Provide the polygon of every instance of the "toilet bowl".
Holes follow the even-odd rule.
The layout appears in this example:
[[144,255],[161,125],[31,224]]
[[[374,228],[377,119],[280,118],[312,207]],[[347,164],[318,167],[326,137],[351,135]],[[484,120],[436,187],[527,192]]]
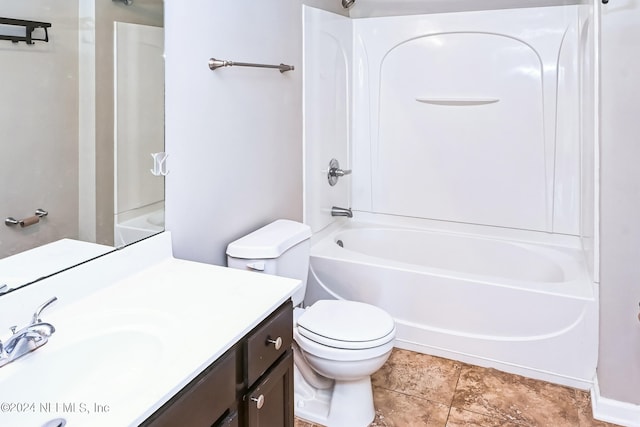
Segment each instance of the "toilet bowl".
[[[300,418],[330,427],[366,427],[373,421],[375,414],[370,376],[386,362],[393,348],[396,328],[393,318],[386,312],[372,305],[353,301],[337,300],[321,300],[308,307],[294,309],[294,413]],[[227,251],[228,266],[295,278],[303,282],[302,290],[292,297],[294,306],[302,305],[308,272],[310,228],[304,224],[287,220],[278,220],[229,244]]]

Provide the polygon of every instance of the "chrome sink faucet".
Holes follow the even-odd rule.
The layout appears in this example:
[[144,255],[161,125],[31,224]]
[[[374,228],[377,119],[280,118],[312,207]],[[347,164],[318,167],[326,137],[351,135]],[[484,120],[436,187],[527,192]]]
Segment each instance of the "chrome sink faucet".
[[344,216],[350,218],[354,217],[351,208],[345,208],[333,206],[331,209],[331,216]]
[[17,331],[15,325],[11,329],[13,334],[4,344],[0,341],[0,367],[5,365],[17,359],[47,343],[48,339],[55,331],[54,326],[47,322],[43,322],[40,316],[44,309],[57,300],[57,297],[53,297],[36,309],[30,324]]

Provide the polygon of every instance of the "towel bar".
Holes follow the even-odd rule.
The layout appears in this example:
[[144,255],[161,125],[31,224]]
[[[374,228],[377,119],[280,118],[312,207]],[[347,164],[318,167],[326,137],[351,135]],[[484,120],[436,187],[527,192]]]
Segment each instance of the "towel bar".
[[273,65],[266,64],[248,63],[229,61],[210,58],[209,63],[209,69],[214,70],[224,67],[239,66],[246,67],[269,68],[279,69],[281,73],[288,71],[294,70],[294,66],[285,64]]

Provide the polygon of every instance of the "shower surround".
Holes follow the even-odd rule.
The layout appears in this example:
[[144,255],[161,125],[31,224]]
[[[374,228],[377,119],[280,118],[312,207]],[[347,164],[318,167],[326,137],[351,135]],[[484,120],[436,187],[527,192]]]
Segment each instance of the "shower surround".
[[[579,5],[559,6],[352,19],[308,7],[304,9],[305,220],[314,231],[308,304],[321,297],[361,300],[387,309],[399,323],[397,346],[583,388],[591,387],[597,360],[597,294],[594,245],[592,98],[592,22],[588,7]],[[352,171],[334,186],[327,185],[327,164],[332,157]],[[353,207],[354,219],[337,221],[330,215],[331,206]],[[469,272],[469,265],[487,267]]]

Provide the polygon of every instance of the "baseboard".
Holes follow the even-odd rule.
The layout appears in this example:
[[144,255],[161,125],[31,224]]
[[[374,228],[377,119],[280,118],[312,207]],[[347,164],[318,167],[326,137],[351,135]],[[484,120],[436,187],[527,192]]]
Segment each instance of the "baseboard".
[[591,400],[594,418],[598,420],[612,423],[628,427],[640,427],[640,405],[622,402],[601,396],[598,384],[597,377],[595,378],[591,392]]

